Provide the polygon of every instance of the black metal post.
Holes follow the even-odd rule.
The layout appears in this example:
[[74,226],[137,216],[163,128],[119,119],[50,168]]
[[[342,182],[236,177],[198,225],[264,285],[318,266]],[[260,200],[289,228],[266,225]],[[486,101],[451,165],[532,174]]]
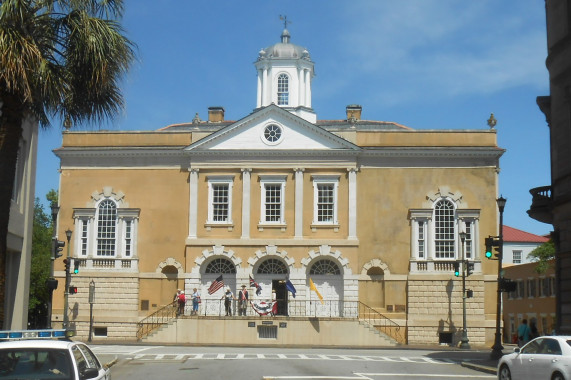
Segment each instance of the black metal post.
[[69,228],[65,231],[67,240],[67,258],[66,256],[67,264],[65,270],[65,278],[64,301],[64,317],[63,315],[64,320],[63,324],[66,329],[69,327],[68,305],[69,299],[69,289],[71,277],[70,270],[71,263],[70,252],[70,243],[72,232]]
[[464,246],[467,234],[464,231],[459,233],[461,241],[462,257],[462,288],[463,310],[463,323],[461,343],[459,348],[464,349],[470,349],[469,341],[467,333],[467,327],[466,304],[466,276],[467,264],[465,256],[465,250]]
[[93,305],[95,297],[95,285],[94,280],[91,280],[90,284],[89,285],[89,300],[90,308],[89,325],[89,329],[88,342],[92,342],[93,319]]
[[57,283],[54,277],[54,264],[57,246],[57,218],[59,211],[59,206],[53,202],[51,205],[52,227],[52,247],[51,252],[50,271],[50,275],[47,282],[49,296],[47,308],[47,315],[46,328],[51,329],[52,325],[51,321],[52,317],[53,292],[55,289]]
[[502,281],[502,271],[503,249],[503,214],[505,205],[507,200],[501,196],[497,199],[497,203],[499,211],[499,223],[498,256],[497,292],[496,328],[494,345],[492,346],[491,359],[498,359],[503,356],[503,348],[501,340],[501,317],[502,291],[501,287]]

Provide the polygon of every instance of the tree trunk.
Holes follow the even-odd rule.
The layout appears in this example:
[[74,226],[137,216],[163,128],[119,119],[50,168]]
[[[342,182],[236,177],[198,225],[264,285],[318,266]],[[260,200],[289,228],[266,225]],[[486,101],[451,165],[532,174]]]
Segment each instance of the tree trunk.
[[23,107],[18,98],[10,94],[2,93],[0,99],[3,102],[1,110],[0,125],[0,329],[5,329],[5,300],[6,278],[13,274],[6,273],[7,247],[7,241],[10,210],[15,179],[17,160],[20,140],[22,136]]

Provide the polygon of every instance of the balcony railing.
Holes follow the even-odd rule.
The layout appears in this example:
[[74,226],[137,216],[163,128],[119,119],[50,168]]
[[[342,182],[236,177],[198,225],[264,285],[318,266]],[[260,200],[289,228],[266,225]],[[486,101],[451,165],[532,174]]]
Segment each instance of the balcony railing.
[[553,220],[553,217],[551,213],[551,209],[553,197],[552,192],[552,186],[543,186],[539,187],[528,190],[532,196],[532,203],[529,210],[527,212],[530,217],[538,221],[551,224]]

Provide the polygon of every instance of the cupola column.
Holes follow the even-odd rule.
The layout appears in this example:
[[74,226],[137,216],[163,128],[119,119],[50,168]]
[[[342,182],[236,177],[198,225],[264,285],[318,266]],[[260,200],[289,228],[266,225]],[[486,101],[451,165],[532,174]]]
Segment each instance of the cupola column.
[[261,70],[257,70],[258,74],[257,83],[257,108],[260,108],[262,105],[262,72]]
[[306,107],[311,108],[311,87],[310,83],[311,79],[310,70],[306,69],[305,72],[305,78],[304,82],[305,92],[305,96],[304,103],[303,103]]

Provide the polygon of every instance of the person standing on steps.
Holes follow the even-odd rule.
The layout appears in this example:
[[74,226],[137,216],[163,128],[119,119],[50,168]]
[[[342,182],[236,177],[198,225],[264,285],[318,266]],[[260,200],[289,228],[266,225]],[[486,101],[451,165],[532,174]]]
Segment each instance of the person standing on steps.
[[228,287],[225,292],[221,299],[224,299],[224,303],[226,314],[226,316],[232,316],[232,300],[236,299],[233,294],[230,288]]
[[238,298],[238,315],[241,316],[246,316],[246,311],[249,299],[249,294],[247,290],[246,289],[246,285],[242,285],[242,289],[239,293]]

